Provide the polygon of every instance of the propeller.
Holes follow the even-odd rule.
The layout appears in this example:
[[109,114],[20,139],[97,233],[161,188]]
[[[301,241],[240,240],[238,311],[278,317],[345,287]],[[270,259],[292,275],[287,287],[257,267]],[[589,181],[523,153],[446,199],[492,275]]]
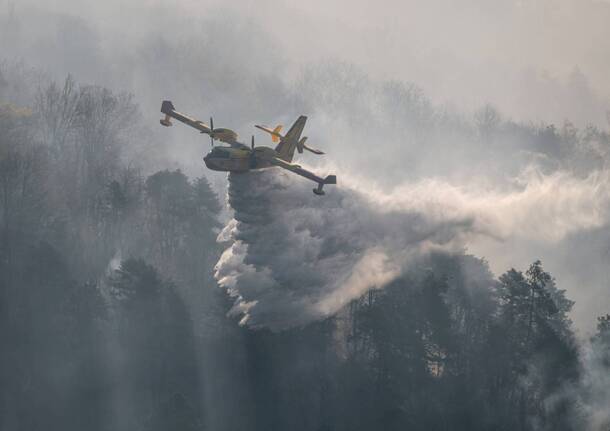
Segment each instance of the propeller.
[[257,165],[256,155],[254,149],[254,135],[252,135],[251,140],[251,149],[252,149],[249,155],[249,165],[250,169],[255,169]]
[[214,118],[210,117],[210,133],[211,145],[213,148],[214,144],[214,130],[213,119]]

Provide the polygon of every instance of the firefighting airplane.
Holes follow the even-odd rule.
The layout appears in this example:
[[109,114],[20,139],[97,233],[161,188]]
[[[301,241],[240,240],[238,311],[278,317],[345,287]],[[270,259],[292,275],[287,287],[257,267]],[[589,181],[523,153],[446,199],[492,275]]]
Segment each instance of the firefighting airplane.
[[[275,149],[264,146],[254,146],[254,136],[252,136],[251,147],[238,142],[236,133],[230,129],[214,127],[212,117],[209,126],[200,121],[189,117],[175,110],[171,101],[162,101],[161,112],[166,116],[159,122],[165,127],[171,126],[170,117],[190,126],[211,137],[212,150],[203,159],[209,169],[219,171],[240,172],[277,166],[288,170],[313,181],[319,185],[312,191],[317,195],[324,195],[323,186],[327,184],[336,184],[336,175],[330,175],[322,178],[296,164],[291,163],[295,149],[301,154],[305,149],[317,155],[325,154],[321,151],[310,147],[305,144],[307,137],[300,137],[308,117],[300,116],[285,135],[281,134],[282,125],[272,129],[259,125],[254,126],[270,134],[273,142],[279,142]],[[213,147],[215,139],[230,145],[228,146]]]

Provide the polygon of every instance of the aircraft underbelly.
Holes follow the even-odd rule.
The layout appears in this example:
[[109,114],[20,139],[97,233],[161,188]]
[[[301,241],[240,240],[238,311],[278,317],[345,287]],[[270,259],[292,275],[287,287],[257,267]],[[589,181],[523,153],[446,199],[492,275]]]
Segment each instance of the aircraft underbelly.
[[243,172],[249,170],[248,159],[246,158],[205,158],[204,160],[207,167],[212,170],[221,171],[226,171]]

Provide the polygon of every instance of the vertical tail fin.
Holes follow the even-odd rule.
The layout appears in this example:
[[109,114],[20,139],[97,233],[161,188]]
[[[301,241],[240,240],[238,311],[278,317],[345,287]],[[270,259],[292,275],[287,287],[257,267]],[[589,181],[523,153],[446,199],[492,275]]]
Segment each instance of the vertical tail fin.
[[307,119],[307,116],[300,116],[291,127],[283,138],[280,139],[280,142],[275,149],[281,159],[291,162],[300,139]]

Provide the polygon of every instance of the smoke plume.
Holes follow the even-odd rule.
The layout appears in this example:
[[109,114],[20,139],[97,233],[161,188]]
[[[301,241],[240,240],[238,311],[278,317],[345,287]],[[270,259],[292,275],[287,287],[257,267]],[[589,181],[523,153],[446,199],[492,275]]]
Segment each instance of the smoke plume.
[[501,244],[507,239],[522,238],[552,244],[577,231],[596,228],[604,224],[608,215],[610,198],[607,175],[595,174],[581,180],[562,173],[549,176],[529,174],[526,181],[511,192],[467,190],[439,181],[430,180],[398,187],[390,193],[373,189],[346,175],[339,176],[340,185],[328,188],[327,195],[321,198],[312,194],[310,183],[283,171],[270,169],[249,174],[229,174],[228,202],[235,215],[218,238],[229,245],[216,266],[216,280],[236,299],[232,313],[242,316],[241,323],[253,327],[266,327],[276,330],[302,325],[332,315],[349,302],[371,289],[379,289],[401,275],[411,264],[431,251],[457,252],[490,241]]

